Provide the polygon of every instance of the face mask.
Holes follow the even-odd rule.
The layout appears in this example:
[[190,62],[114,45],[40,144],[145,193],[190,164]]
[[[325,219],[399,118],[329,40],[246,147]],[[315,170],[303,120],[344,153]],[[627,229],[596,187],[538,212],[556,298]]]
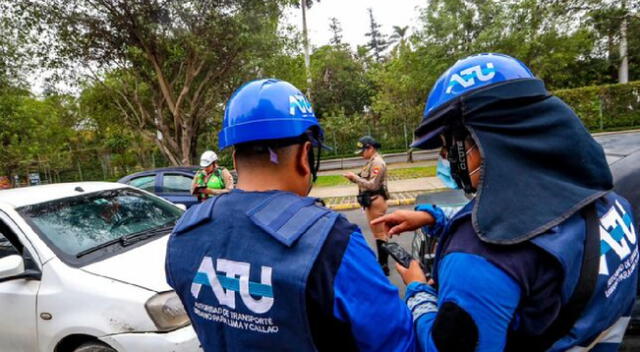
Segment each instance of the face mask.
[[453,189],[461,189],[458,185],[454,180],[451,175],[451,171],[450,164],[448,160],[444,159],[440,156],[438,159],[437,168],[436,170],[437,176],[444,184],[447,187]]

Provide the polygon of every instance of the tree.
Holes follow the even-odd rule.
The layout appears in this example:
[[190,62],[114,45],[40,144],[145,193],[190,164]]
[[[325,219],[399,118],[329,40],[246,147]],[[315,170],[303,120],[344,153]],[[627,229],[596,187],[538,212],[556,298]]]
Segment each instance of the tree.
[[393,33],[390,37],[389,40],[389,44],[391,45],[396,44],[394,48],[394,49],[399,47],[401,48],[405,46],[406,44],[406,39],[408,31],[409,26],[393,26]]
[[357,60],[348,47],[340,46],[338,47],[327,45],[316,50],[312,56],[313,89],[314,93],[314,108],[317,115],[323,117],[333,114],[351,116],[355,114],[362,113],[365,106],[370,104],[370,98],[373,93],[373,86],[366,73],[363,63]]
[[28,19],[20,15],[19,7],[16,3],[10,2],[0,2],[0,87],[17,86],[24,86],[22,76],[24,72],[23,68],[27,66],[27,59],[31,54],[25,44],[30,34],[25,29],[25,25]]
[[330,40],[330,44],[338,46],[342,44],[342,28],[340,23],[337,18],[333,17],[330,18],[330,23],[329,27],[332,34],[332,36]]
[[[111,95],[129,125],[148,138],[153,140],[171,164],[190,164],[195,157],[199,134],[212,116],[220,116],[224,101],[239,84],[255,74],[257,58],[269,57],[281,44],[276,34],[278,21],[285,0],[267,2],[256,0],[235,1],[227,0],[220,1],[198,0],[187,1],[169,0],[42,0],[33,3],[27,10],[44,20],[39,24],[50,31],[42,38],[54,38],[55,42],[43,42],[43,46],[50,47],[55,55],[49,63],[81,68],[92,73],[93,79],[104,83],[105,73],[118,68],[118,84],[104,86],[113,89]],[[215,125],[219,127],[220,120],[216,119]]]
[[385,37],[379,30],[382,26],[376,22],[371,8],[368,9],[370,19],[370,23],[369,30],[365,35],[370,38],[367,44],[368,49],[373,52],[374,59],[378,62],[380,62],[382,58],[382,54],[387,47],[388,47],[388,43]]

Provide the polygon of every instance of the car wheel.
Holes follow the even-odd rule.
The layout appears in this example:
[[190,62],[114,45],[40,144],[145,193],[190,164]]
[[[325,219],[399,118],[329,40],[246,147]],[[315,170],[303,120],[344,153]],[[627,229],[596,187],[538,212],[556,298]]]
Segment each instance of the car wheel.
[[116,350],[105,344],[104,343],[92,341],[92,342],[83,343],[83,344],[76,348],[73,352],[117,352]]

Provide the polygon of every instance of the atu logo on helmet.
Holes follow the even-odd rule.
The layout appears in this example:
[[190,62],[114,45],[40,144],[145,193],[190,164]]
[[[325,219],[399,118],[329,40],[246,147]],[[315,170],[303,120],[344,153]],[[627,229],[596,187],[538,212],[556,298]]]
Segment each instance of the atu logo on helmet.
[[447,88],[446,93],[450,94],[455,84],[460,84],[463,88],[467,88],[476,84],[476,77],[479,81],[483,81],[483,82],[491,80],[495,75],[495,69],[493,63],[490,62],[486,64],[486,68],[482,69],[480,65],[477,65],[463,70],[458,73],[452,75]]
[[295,110],[297,109],[304,115],[308,115],[313,114],[313,110],[310,104],[304,96],[300,94],[290,95],[289,98],[290,107],[289,110],[290,115],[296,115]]
[[[247,308],[255,313],[260,314],[265,313],[270,310],[274,303],[273,290],[271,283],[272,273],[272,267],[266,266],[261,266],[261,283],[254,282],[249,280],[251,265],[250,263],[234,261],[219,258],[216,262],[215,268],[211,257],[205,256],[202,261],[191,286],[191,293],[197,300],[203,285],[211,288],[219,303],[232,309],[236,309],[236,292],[240,292],[240,297]],[[216,273],[216,266],[217,270],[227,275],[220,275]],[[255,299],[251,296],[260,296],[260,299]]]

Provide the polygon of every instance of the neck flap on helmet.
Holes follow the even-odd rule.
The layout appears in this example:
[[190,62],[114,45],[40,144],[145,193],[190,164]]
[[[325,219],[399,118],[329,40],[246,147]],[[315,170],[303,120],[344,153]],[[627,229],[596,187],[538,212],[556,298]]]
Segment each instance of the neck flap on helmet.
[[[572,110],[563,102],[547,92],[542,81],[535,79],[522,79],[497,83],[463,95],[448,103],[442,111],[447,111],[446,129],[455,143],[448,144],[454,153],[449,162],[459,162],[465,160],[464,139],[463,131],[468,131],[478,147],[483,158],[476,198],[472,214],[473,227],[483,241],[500,244],[512,244],[522,242],[538,235],[559,224],[588,204],[612,189],[612,177],[602,148],[592,137]],[[462,186],[467,190],[470,183],[467,171],[458,174]],[[458,170],[466,170],[466,165],[459,163]]]

